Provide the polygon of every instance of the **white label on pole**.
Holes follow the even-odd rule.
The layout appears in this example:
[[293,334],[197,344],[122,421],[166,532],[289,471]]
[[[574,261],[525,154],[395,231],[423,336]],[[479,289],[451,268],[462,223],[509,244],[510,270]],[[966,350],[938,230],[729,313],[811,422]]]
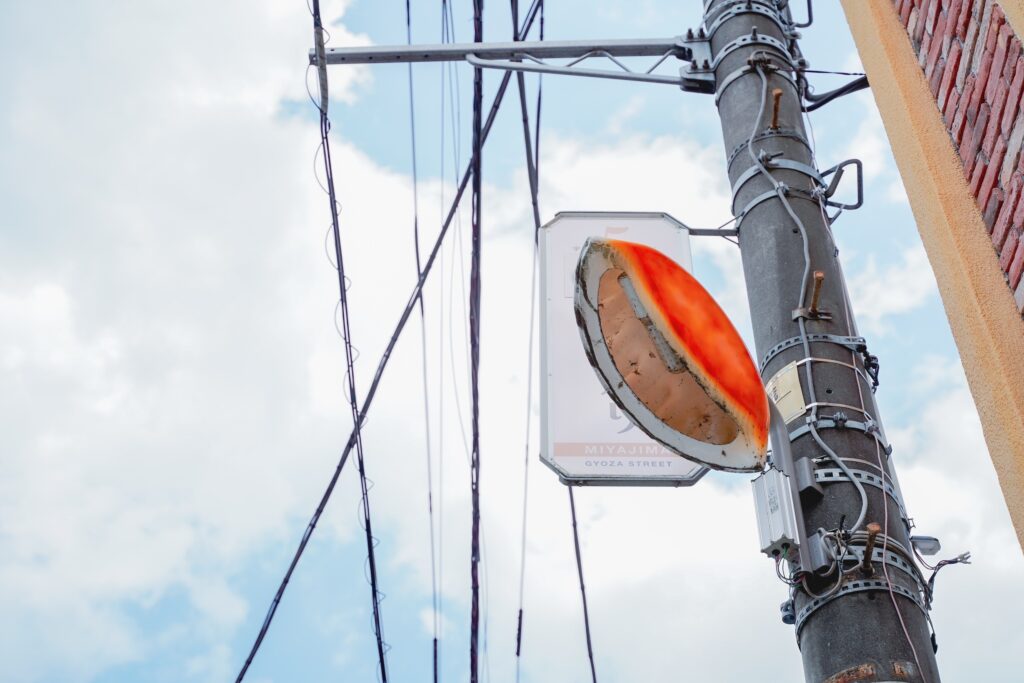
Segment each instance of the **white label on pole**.
[[781,369],[766,383],[765,388],[770,399],[774,402],[785,423],[789,423],[801,415],[807,410],[799,378],[797,363],[795,361],[788,364]]
[[541,272],[541,459],[569,483],[691,486],[706,472],[704,468],[669,451],[636,427],[607,395],[583,349],[574,311],[575,270],[581,248],[589,237],[618,239],[644,244],[662,252],[690,271],[692,267],[688,231],[684,225],[663,213],[563,212],[541,229],[540,244]]

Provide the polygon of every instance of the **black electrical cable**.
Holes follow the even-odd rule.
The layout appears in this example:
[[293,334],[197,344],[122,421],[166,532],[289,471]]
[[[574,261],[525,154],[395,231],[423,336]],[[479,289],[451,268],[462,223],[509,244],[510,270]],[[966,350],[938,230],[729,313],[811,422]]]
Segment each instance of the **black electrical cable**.
[[[340,226],[329,140],[330,122],[326,108],[326,78],[321,72],[320,85],[322,96],[318,107],[320,118],[320,128],[326,186],[330,204],[335,253],[335,264],[338,275],[339,300],[342,322],[340,331],[345,345],[348,400],[351,408],[354,428],[349,442],[355,444],[361,491],[361,504],[367,548],[374,625],[381,679],[386,683],[387,675],[384,640],[381,626],[380,603],[381,594],[379,590],[375,558],[376,540],[373,535],[362,441],[360,413],[354,378],[354,361],[347,293],[348,279],[345,274],[343,254],[340,238]],[[242,681],[265,636],[295,565],[310,536],[340,473],[340,464],[335,475],[300,543],[300,547],[273,601],[255,642],[235,681]],[[322,40],[323,28],[318,0],[312,0],[314,32],[318,40]]]
[[[426,473],[431,572],[432,614],[432,681],[437,683],[439,676],[438,644],[439,618],[437,567],[437,554],[435,536],[433,493],[433,469],[431,449],[431,441],[428,373],[425,305],[421,291],[418,297],[420,313],[425,433]],[[419,232],[418,197],[418,176],[415,104],[413,66],[411,62],[407,65],[412,179],[413,183],[413,233],[417,279],[422,273]],[[406,0],[405,9],[407,44],[412,45],[411,26],[411,9],[410,0]]]
[[[535,146],[534,156],[535,172],[539,175],[540,150],[541,113],[543,74],[538,74],[538,87],[536,103],[535,130],[534,142]],[[545,19],[544,8],[544,0],[540,0],[540,15],[539,38],[540,42],[544,40]]]
[[817,95],[809,91],[805,79],[804,98],[808,103],[803,106],[803,111],[808,112],[814,111],[839,98],[844,96],[870,87],[867,76],[863,75],[833,90]]
[[[287,570],[280,583],[252,647],[235,682],[240,683],[259,649],[269,629],[288,584],[330,498],[355,443],[356,431],[363,425],[393,351],[403,330],[417,304],[419,295],[441,248],[472,174],[472,161],[471,159],[430,253],[423,265],[423,270],[405,306],[379,362],[358,416],[331,478],[302,536]],[[511,79],[511,73],[506,73],[494,96],[489,113],[481,134],[481,146],[486,141]],[[535,0],[524,25],[528,28],[533,22],[539,0]]]
[[570,484],[568,488],[575,552],[582,602],[587,650],[593,683],[597,683],[596,669],[593,650],[590,625],[588,605],[585,589],[582,561],[573,491],[574,487]]
[[[471,199],[472,235],[469,313],[471,362],[472,445],[470,473],[472,516],[470,577],[471,581],[470,666],[470,683],[478,683],[479,672],[478,651],[478,637],[480,621],[479,594],[480,522],[480,451],[479,416],[479,391],[481,262],[481,163],[482,100],[483,90],[482,69],[477,66],[474,70],[472,138],[473,177]],[[483,0],[473,0],[474,43],[483,42]]]
[[[523,72],[517,72],[517,83],[519,92],[525,151],[534,222],[534,241],[533,264],[531,271],[531,287],[528,344],[526,431],[524,454],[524,472],[520,559],[519,600],[516,631],[516,682],[520,677],[520,670],[524,616],[524,598],[527,525],[527,511],[529,479],[530,441],[530,423],[532,404],[533,332],[534,328],[537,263],[537,251],[540,223],[538,195],[538,175],[536,164],[535,151],[539,151],[539,145],[535,148],[531,143],[529,116],[526,98],[525,78]],[[518,0],[510,0],[512,12],[514,40],[521,40],[518,19]],[[540,103],[538,90],[537,114],[539,118]],[[541,0],[542,24],[543,28],[543,0]],[[539,119],[537,135],[539,134]]]
[[[341,330],[345,348],[348,401],[350,405],[355,432],[355,446],[361,493],[361,505],[366,542],[374,627],[382,683],[387,683],[387,673],[384,638],[382,628],[380,606],[381,594],[378,588],[378,577],[375,558],[376,540],[373,535],[361,429],[357,422],[359,414],[359,407],[354,376],[354,362],[347,291],[348,287],[341,244],[337,197],[335,189],[329,137],[330,122],[326,109],[319,107],[321,140],[325,176],[330,204],[335,257],[337,267],[341,318]],[[319,5],[319,0],[313,0],[314,26],[322,29]]]

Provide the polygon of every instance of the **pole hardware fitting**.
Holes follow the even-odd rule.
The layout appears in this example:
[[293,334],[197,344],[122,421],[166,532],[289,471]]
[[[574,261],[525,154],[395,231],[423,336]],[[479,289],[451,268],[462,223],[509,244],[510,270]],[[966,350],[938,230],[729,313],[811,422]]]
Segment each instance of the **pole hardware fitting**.
[[[814,420],[808,416],[806,424],[790,432],[790,438],[791,442],[811,432],[812,421],[816,430],[840,428],[861,431],[875,439],[886,454],[890,455],[892,451],[892,446],[884,443],[873,421],[863,422],[852,420],[846,420],[841,427],[831,418],[825,417]],[[824,470],[818,470],[815,475],[818,482],[823,480],[817,477]]]
[[[917,593],[924,597],[924,602],[929,607],[931,603],[931,598],[926,581],[920,570],[902,550],[895,549],[903,547],[879,530],[876,534],[875,544],[870,553],[871,564],[882,563],[901,571],[912,579],[916,585]],[[864,564],[865,548],[855,540],[846,546],[846,558],[839,558],[840,563],[854,563],[853,571]],[[820,544],[822,554],[826,552],[821,530],[811,537],[815,544]],[[831,568],[831,559],[810,573],[822,574]],[[795,574],[802,574],[802,568],[797,561],[790,561]],[[839,566],[840,570],[845,574],[851,571]],[[883,540],[882,547],[879,545],[878,538]]]
[[[865,338],[857,336],[843,336],[816,333],[806,335],[806,340],[810,343],[832,343],[862,354],[866,353],[867,347]],[[762,375],[770,361],[780,353],[790,348],[801,345],[805,341],[803,337],[797,336],[785,340],[777,344],[766,353],[760,365],[760,371]]]
[[696,33],[690,28],[679,43],[685,47],[686,53],[681,57],[685,62],[680,69],[680,86],[683,91],[707,94],[714,94],[717,87],[712,65],[711,41],[702,27]]
[[735,81],[744,76],[750,74],[757,74],[758,67],[775,73],[782,82],[788,83],[793,87],[795,92],[799,95],[799,85],[783,71],[782,72],[780,65],[774,64],[768,58],[756,60],[756,66],[748,61],[746,65],[739,67],[731,72],[724,78],[719,81],[715,93],[715,101],[717,106],[726,91]]
[[772,121],[770,127],[771,130],[779,130],[779,115],[781,100],[784,91],[780,88],[774,88],[772,92],[773,100],[773,106]]
[[778,183],[777,188],[765,192],[755,197],[736,215],[735,211],[737,230],[742,230],[742,224],[748,214],[759,205],[764,202],[773,199],[780,199],[784,196],[791,200],[794,199],[801,199],[812,202],[815,206],[819,206],[819,202],[803,193],[791,191],[789,187],[783,183]]
[[816,611],[828,603],[841,597],[855,593],[871,591],[893,592],[912,601],[922,612],[926,618],[928,617],[927,608],[922,598],[911,590],[897,584],[875,579],[866,579],[845,582],[833,595],[813,599],[798,612],[796,619],[795,628],[799,644],[800,633],[808,618]]
[[[896,505],[904,519],[908,518],[906,511],[894,487],[887,481],[883,482],[883,478],[863,470],[848,468],[855,479],[861,483],[872,486],[884,492]],[[815,470],[814,475],[817,482],[824,484],[851,482],[849,478],[843,470],[838,468],[820,468]]]
[[[859,208],[863,205],[864,197],[863,172],[863,165],[860,159],[848,159],[819,174],[822,180],[833,174],[831,182],[820,191],[826,205],[843,210],[854,210]],[[856,201],[852,204],[835,201],[831,199],[837,190],[846,168],[852,165],[856,167],[856,182],[857,192]]]
[[[762,149],[757,157],[760,162],[767,170],[785,170],[798,173],[806,177],[818,187],[824,187],[824,182],[821,176],[813,166],[789,159],[777,158],[782,152],[770,153]],[[735,215],[736,201],[741,190],[752,179],[763,176],[760,167],[755,165],[745,170],[736,180],[733,184],[732,195],[732,208]],[[743,209],[744,213],[750,209],[753,201]],[[818,201],[814,196],[805,196],[813,201]],[[765,194],[776,195],[776,191],[772,190]],[[802,196],[799,192],[794,191],[794,196]],[[782,186],[789,190],[788,186],[778,183]]]
[[781,619],[784,624],[790,625],[794,625],[796,620],[795,603],[793,599],[788,599],[780,604],[780,608]]
[[[723,46],[711,61],[695,59],[691,61],[698,63],[696,71],[715,71],[724,59],[737,50],[757,45],[762,46],[747,62],[752,65],[750,60],[767,59],[770,54],[767,49],[773,50],[784,63],[792,68],[794,64],[789,47],[783,42],[775,37],[759,33],[755,26],[749,34],[739,36]],[[705,41],[708,45],[710,50],[710,41]],[[757,56],[764,53],[764,57]]]
[[[805,28],[810,27],[813,23],[813,7],[812,0],[806,0],[807,14],[807,21],[802,23],[793,22],[792,25],[795,28]],[[787,8],[789,4],[789,0],[779,0],[778,5],[779,9],[783,10]]]
[[881,526],[873,522],[867,525],[866,529],[868,533],[862,560],[861,559],[860,570],[865,577],[869,577],[874,575],[874,567],[872,562],[875,543],[878,535],[881,531]]
[[813,276],[813,286],[810,305],[802,308],[794,309],[792,313],[792,319],[795,321],[800,319],[815,320],[821,320],[825,321],[832,320],[832,313],[819,309],[820,295],[825,276],[823,271],[814,271]]
[[819,500],[823,497],[824,493],[823,489],[817,481],[815,477],[815,464],[813,459],[805,457],[794,461],[793,465],[794,471],[794,481],[799,495],[802,502],[811,502]]
[[780,127],[774,130],[770,128],[763,131],[754,136],[750,141],[745,140],[735,147],[729,155],[727,162],[727,167],[731,167],[732,164],[739,155],[747,150],[752,143],[775,139],[784,138],[794,140],[802,145],[810,152],[811,148],[809,143],[805,137],[796,129]]
[[752,3],[745,0],[739,0],[728,5],[722,5],[728,8],[718,14],[705,31],[706,35],[710,41],[724,22],[742,15],[756,15],[772,21],[783,35],[791,39],[795,38],[795,31],[773,6]]

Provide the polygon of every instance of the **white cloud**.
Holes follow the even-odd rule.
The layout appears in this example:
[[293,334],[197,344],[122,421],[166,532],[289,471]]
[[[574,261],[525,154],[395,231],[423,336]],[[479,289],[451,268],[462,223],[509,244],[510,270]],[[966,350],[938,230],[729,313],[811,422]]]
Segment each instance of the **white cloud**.
[[897,316],[905,314],[922,306],[930,297],[934,297],[936,290],[934,275],[923,247],[918,243],[900,254],[900,261],[880,268],[874,254],[869,255],[866,262],[850,279],[850,290],[857,319],[864,331],[870,334],[886,334],[892,331],[892,320]]

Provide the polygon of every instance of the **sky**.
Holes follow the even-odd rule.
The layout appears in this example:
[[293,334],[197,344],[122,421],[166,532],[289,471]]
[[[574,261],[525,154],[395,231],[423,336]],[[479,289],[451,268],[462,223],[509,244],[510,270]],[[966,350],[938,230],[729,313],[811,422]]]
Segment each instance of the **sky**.
[[[317,114],[305,89],[312,20],[302,0],[29,3],[6,0],[0,11],[0,339],[0,682],[98,682],[233,681],[352,426],[343,394],[345,352],[335,327],[337,278],[324,248],[330,216],[317,169]],[[944,680],[1014,681],[1023,642],[1024,560],[1006,511],[931,271],[871,95],[862,91],[812,114],[817,157],[823,167],[856,155],[865,163],[867,203],[835,227],[860,327],[882,364],[879,399],[904,494],[918,532],[940,537],[944,556],[970,551],[975,562],[942,571],[933,613]],[[759,550],[747,477],[714,473],[690,489],[584,489],[576,494],[597,671],[602,680],[803,680],[793,631],[777,615],[786,591]],[[518,109],[513,98],[500,114],[484,154],[481,412],[486,682],[514,681],[524,470],[529,480],[521,680],[589,681],[566,490],[537,459],[537,395],[527,402],[532,224]],[[368,419],[364,436],[391,679],[429,681],[434,616],[423,377],[425,344],[442,680],[467,681],[470,529],[466,326],[469,215],[462,211],[425,291],[426,325],[415,317],[399,343]],[[662,210],[693,227],[715,227],[730,217],[721,136],[712,99],[660,85],[549,77],[543,83],[540,202],[544,221],[565,210]],[[414,212],[407,70],[400,66],[331,68],[332,145],[350,290],[357,384],[362,395],[415,281]],[[348,466],[246,679],[255,682],[375,680],[376,664],[355,468]],[[419,223],[423,245],[432,243],[469,149],[471,70],[415,67]],[[698,25],[701,2],[550,0],[544,21],[547,39],[659,37]],[[323,0],[332,46],[405,42],[404,4],[395,0]],[[693,238],[694,271],[751,340],[739,252],[723,239]],[[802,45],[814,68],[856,72],[860,63],[838,6],[820,2]],[[440,42],[440,3],[414,3],[413,40]],[[487,3],[486,38],[503,41],[511,35],[507,6]],[[471,38],[470,4],[453,1],[456,39]],[[813,81],[823,90],[844,78],[819,74]],[[500,77],[488,72],[486,101]]]

